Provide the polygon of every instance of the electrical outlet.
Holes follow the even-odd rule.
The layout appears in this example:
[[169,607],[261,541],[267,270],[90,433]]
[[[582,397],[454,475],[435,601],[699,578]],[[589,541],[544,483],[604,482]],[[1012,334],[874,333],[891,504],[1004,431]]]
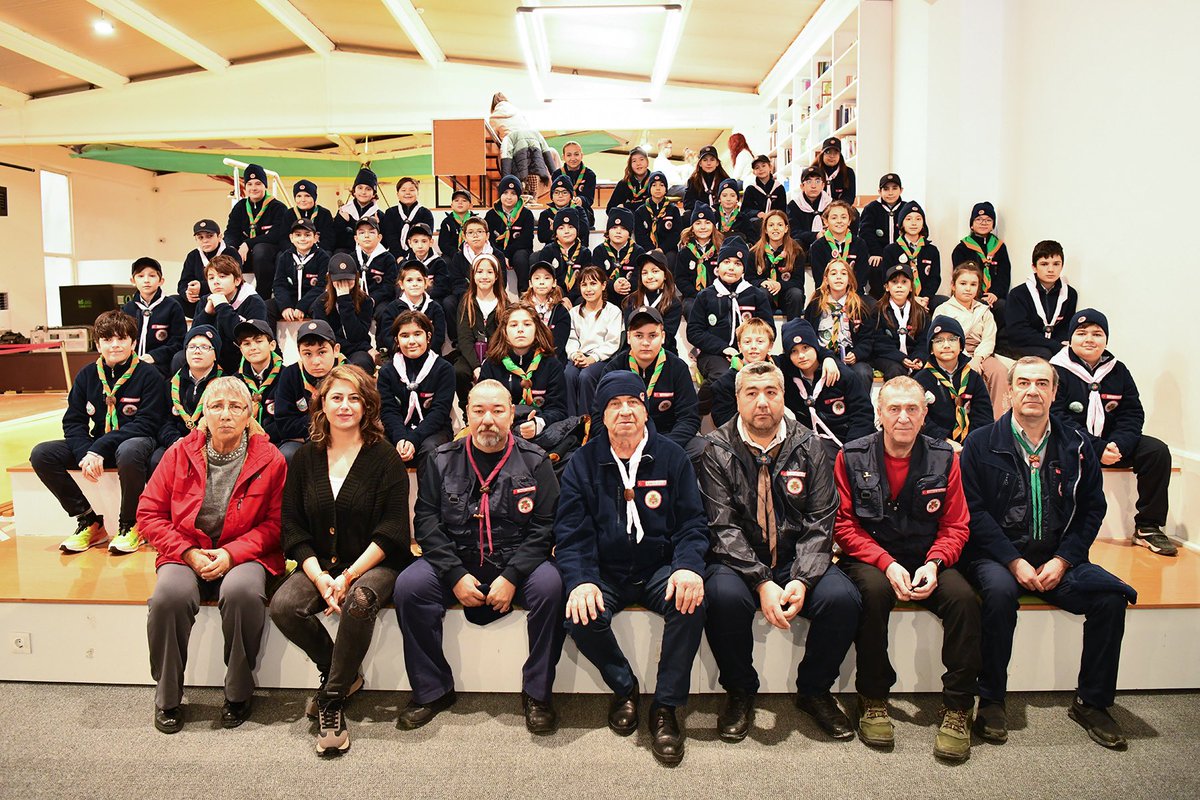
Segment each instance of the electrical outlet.
[[27,632],[14,632],[10,634],[10,640],[11,652],[17,654],[31,654],[31,635]]

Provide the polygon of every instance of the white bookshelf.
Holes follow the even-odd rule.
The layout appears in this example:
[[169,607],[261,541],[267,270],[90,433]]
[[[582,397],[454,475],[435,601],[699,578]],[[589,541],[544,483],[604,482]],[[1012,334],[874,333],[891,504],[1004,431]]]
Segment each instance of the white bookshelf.
[[814,18],[809,27],[819,24],[826,30],[803,31],[797,43],[808,33],[806,49],[793,61],[795,68],[774,97],[766,98],[769,151],[780,179],[789,181],[790,191],[797,192],[802,171],[812,162],[822,142],[831,135],[841,139],[846,162],[856,171],[860,196],[871,192],[879,176],[891,170],[891,71],[892,5],[890,0],[863,0],[841,4],[846,9],[840,20]]

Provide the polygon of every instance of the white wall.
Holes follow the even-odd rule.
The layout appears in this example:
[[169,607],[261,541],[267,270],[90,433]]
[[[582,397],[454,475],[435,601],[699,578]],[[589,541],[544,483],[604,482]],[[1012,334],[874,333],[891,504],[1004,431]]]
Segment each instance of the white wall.
[[[976,200],[991,199],[997,206],[999,233],[1007,242],[1014,264],[1014,284],[1028,277],[1030,250],[1039,239],[1057,239],[1066,251],[1067,277],[1080,292],[1082,306],[1098,307],[1110,317],[1112,350],[1134,371],[1147,413],[1146,431],[1172,444],[1188,485],[1199,491],[1200,414],[1195,413],[1200,386],[1187,322],[1195,312],[1193,262],[1188,248],[1169,245],[1177,237],[1191,239],[1187,209],[1192,208],[1200,161],[1192,141],[1200,119],[1191,82],[1200,72],[1200,53],[1193,38],[1200,27],[1200,4],[1186,0],[1133,4],[1119,0],[1005,0],[895,0],[895,83],[894,168],[905,180],[906,194],[927,204],[933,236],[945,253],[963,232],[970,207]],[[1162,220],[1163,245],[1155,246],[1141,231],[1155,228],[1155,219]]]

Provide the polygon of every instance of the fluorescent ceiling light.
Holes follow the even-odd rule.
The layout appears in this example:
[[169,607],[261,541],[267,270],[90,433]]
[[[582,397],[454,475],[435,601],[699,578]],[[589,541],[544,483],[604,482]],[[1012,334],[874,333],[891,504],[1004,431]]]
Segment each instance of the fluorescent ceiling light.
[[686,0],[674,3],[663,3],[587,5],[570,4],[521,6],[517,8],[518,37],[536,95],[544,101],[556,99],[546,95],[545,86],[551,72],[550,56],[544,18],[550,16],[577,20],[581,26],[600,25],[614,14],[665,14],[663,32],[648,81],[643,84],[633,81],[619,81],[630,86],[631,91],[624,96],[650,101],[657,98],[668,77],[681,40]]
[[382,0],[384,5],[404,30],[424,60],[431,66],[436,67],[445,62],[446,57],[411,0]]

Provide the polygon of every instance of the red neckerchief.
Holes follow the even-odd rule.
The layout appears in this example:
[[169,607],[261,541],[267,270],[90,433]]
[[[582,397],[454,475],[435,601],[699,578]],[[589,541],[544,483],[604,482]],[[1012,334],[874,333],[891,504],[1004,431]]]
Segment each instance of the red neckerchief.
[[468,460],[473,472],[480,484],[481,497],[480,502],[480,511],[476,516],[480,518],[479,535],[480,565],[483,565],[485,533],[489,556],[494,552],[490,514],[490,503],[489,498],[492,482],[497,476],[507,461],[513,449],[515,441],[513,436],[510,432],[504,454],[488,476],[484,478],[479,469],[472,454],[472,439],[469,434],[466,438],[466,451]]

